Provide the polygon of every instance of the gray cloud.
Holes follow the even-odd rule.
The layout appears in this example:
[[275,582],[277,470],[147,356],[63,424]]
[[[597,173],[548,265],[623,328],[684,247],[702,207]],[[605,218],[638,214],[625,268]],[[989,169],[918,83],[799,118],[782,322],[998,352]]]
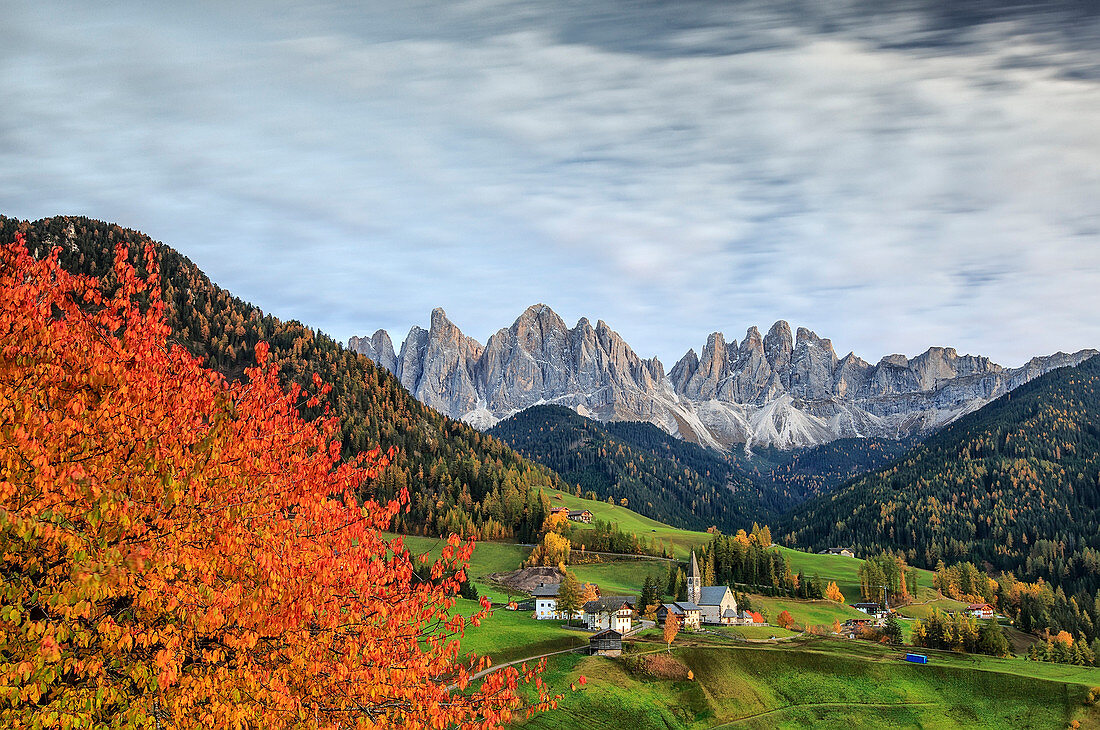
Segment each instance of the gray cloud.
[[280,316],[302,319],[342,339],[386,326],[398,339],[436,305],[482,341],[533,301],[545,301],[567,318],[604,318],[640,351],[671,363],[715,328],[738,338],[747,326],[786,317],[870,358],[945,343],[1013,365],[1034,354],[1100,343],[1100,216],[1095,203],[1100,187],[1100,75],[1096,74],[1097,20],[1091,13],[1046,12],[1010,5],[993,18],[975,4],[903,3],[886,13],[869,4],[681,3],[484,2],[236,5],[193,11],[147,3],[90,9],[74,4],[14,3],[0,38],[0,212],[25,217],[83,213],[144,230],[188,254],[218,282]]

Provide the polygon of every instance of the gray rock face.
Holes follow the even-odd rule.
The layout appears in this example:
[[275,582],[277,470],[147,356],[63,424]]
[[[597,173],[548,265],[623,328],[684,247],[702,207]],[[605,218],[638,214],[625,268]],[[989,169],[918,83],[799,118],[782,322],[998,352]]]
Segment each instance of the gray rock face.
[[395,375],[397,374],[397,360],[392,342],[387,332],[379,329],[369,338],[351,337],[348,342],[348,348],[354,352],[365,355],[373,361]]
[[541,304],[529,307],[513,324],[491,336],[485,346],[466,336],[438,308],[432,312],[430,330],[413,326],[395,358],[389,336],[381,329],[369,339],[351,338],[348,346],[391,370],[415,397],[446,414],[484,429],[516,412],[540,403],[557,403],[599,420],[647,420],[678,436],[717,448],[765,445],[787,448],[817,445],[840,437],[902,437],[930,432],[1050,370],[1076,364],[1097,353],[1096,349],[1034,358],[1019,369],[1006,369],[980,356],[960,355],[952,348],[933,347],[913,358],[890,354],[874,366],[852,353],[838,360],[831,342],[802,327],[793,339],[788,322],[778,321],[763,338],[756,327],[749,327],[741,344],[712,332],[700,356],[690,349],[667,374],[657,358],[642,359],[602,320],[594,326],[584,317],[572,329],[550,308]]

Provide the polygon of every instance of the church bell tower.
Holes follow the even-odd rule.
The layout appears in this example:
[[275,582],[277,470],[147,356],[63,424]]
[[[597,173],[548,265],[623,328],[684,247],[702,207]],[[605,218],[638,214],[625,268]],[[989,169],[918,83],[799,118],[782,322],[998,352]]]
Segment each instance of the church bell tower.
[[691,559],[690,572],[687,578],[687,590],[688,600],[693,603],[698,604],[701,599],[701,575],[694,551],[691,552]]

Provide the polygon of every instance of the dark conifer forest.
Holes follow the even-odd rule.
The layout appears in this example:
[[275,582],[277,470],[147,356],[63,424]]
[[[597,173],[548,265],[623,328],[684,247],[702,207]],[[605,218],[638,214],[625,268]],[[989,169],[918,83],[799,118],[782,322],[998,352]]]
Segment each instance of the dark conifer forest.
[[859,552],[870,553],[882,549],[904,551],[911,563],[931,568],[941,560],[949,564],[967,560],[1031,580],[1041,578],[1066,590],[1091,595],[1100,587],[1100,357],[1094,357],[1079,366],[1055,370],[1011,392],[935,434],[894,463],[863,476],[832,493],[813,499],[790,513],[775,531],[783,543],[813,550],[832,545],[854,545]]

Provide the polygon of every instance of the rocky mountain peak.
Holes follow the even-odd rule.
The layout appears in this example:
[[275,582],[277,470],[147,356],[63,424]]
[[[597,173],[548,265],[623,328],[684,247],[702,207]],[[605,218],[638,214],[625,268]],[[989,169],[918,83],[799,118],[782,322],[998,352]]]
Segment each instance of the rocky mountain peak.
[[369,338],[350,337],[348,344],[348,348],[353,351],[366,356],[392,373],[397,375],[397,360],[392,342],[386,330],[379,329]]
[[959,355],[953,347],[932,347],[918,356],[890,355],[872,365],[851,352],[838,360],[830,340],[800,326],[793,337],[789,323],[777,320],[762,338],[758,327],[750,326],[740,344],[712,331],[699,355],[691,348],[667,374],[658,358],[641,359],[605,321],[581,318],[571,330],[549,306],[537,304],[527,308],[510,327],[497,331],[484,346],[463,334],[440,307],[432,311],[429,330],[413,326],[395,358],[389,336],[381,329],[369,338],[351,338],[348,347],[395,371],[402,384],[421,401],[451,416],[464,419],[480,428],[537,403],[558,403],[600,420],[649,420],[673,434],[720,449],[741,443],[787,447],[808,446],[845,436],[881,436],[893,438],[927,432],[1056,367],[1078,364],[1095,350],[1036,358],[1021,368],[1007,370],[981,356]]

